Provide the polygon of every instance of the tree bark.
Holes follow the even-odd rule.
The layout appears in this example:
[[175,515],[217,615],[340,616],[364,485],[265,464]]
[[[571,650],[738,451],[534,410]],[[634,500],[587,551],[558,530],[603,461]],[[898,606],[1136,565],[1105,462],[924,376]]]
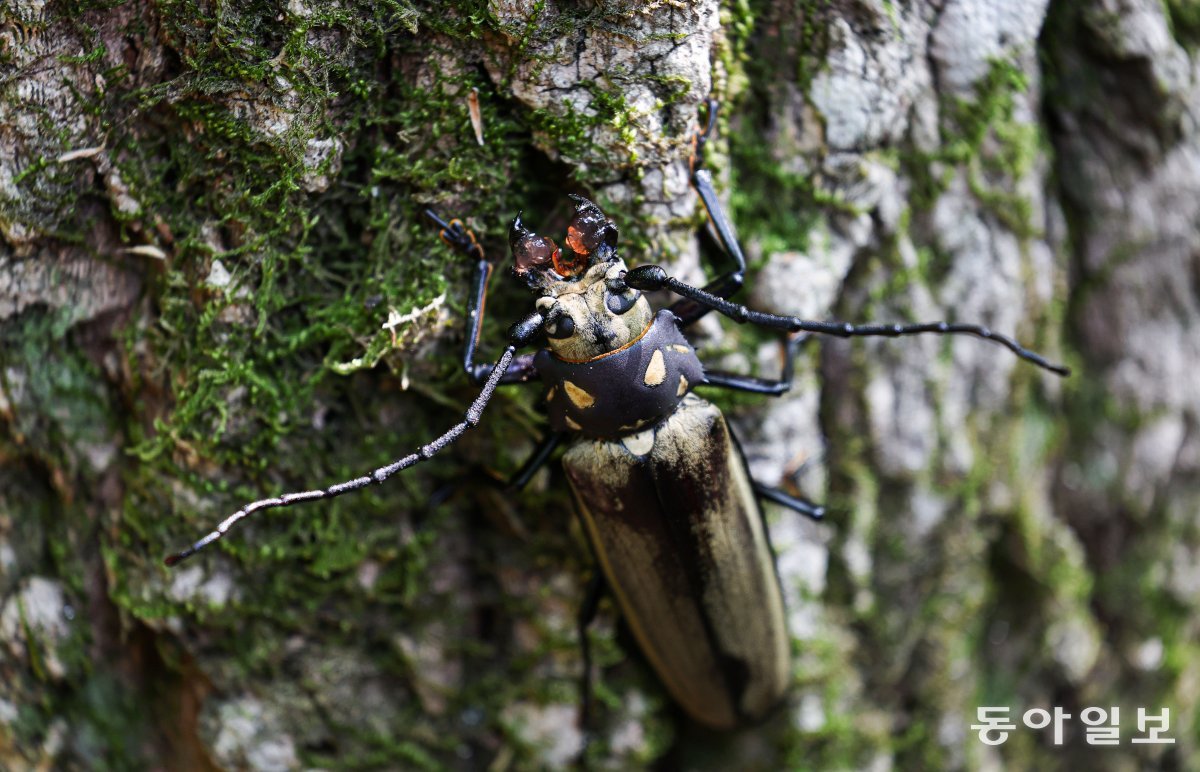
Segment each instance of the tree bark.
[[[478,427],[436,458],[357,495],[255,515],[218,544],[173,570],[160,562],[252,499],[351,478],[411,452],[459,420],[476,393],[460,366],[471,266],[441,243],[422,211],[464,218],[499,267],[507,261],[507,223],[517,211],[540,233],[562,232],[573,192],[590,196],[618,223],[627,262],[663,262],[693,284],[722,270],[688,179],[692,139],[709,95],[723,105],[708,161],[754,267],[742,299],[758,309],[819,319],[981,322],[1075,368],[1064,381],[978,339],[931,337],[806,343],[790,394],[772,401],[713,396],[734,422],[756,478],[828,505],[822,525],[767,507],[795,647],[795,686],[786,705],[765,724],[717,737],[692,726],[672,707],[608,601],[591,633],[598,701],[586,753],[598,768],[1187,768],[1195,754],[1200,566],[1200,390],[1194,377],[1200,318],[1200,19],[1183,0],[829,0],[717,2],[267,3],[131,2],[75,5],[11,0],[0,25],[0,768],[557,768],[583,751],[575,618],[592,562],[558,469],[541,472],[520,497],[489,484],[517,470],[542,433],[537,386],[502,388]],[[778,371],[779,340],[708,318],[696,336],[705,362],[770,378]],[[530,299],[496,270],[479,355],[490,362]],[[980,706],[1006,706],[1016,727],[1003,745],[985,745],[973,729]],[[1090,745],[1080,713],[1120,707],[1120,745]],[[1169,745],[1138,744],[1138,709],[1170,712]],[[1021,724],[1027,709],[1066,711],[1063,739]],[[482,142],[469,114],[478,98]]]

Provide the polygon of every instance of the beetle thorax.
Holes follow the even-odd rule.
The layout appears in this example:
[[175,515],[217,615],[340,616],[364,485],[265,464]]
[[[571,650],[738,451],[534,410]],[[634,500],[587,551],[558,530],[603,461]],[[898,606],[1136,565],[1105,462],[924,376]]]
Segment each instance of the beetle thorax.
[[568,361],[584,361],[625,348],[641,337],[652,323],[652,312],[648,302],[637,290],[622,287],[622,292],[614,292],[610,285],[627,270],[624,262],[618,258],[591,266],[585,275],[573,281],[553,282],[543,289],[543,296],[536,301],[537,310],[545,316],[549,347],[558,358]]

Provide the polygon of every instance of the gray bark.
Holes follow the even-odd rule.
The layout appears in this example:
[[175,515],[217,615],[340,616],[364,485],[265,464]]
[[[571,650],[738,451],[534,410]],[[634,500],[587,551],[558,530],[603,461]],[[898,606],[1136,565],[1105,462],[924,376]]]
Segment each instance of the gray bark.
[[[608,603],[592,635],[600,702],[588,754],[595,767],[782,768],[1192,768],[1195,759],[1200,563],[1200,380],[1193,380],[1200,306],[1200,17],[1183,0],[837,0],[791,3],[363,3],[62,5],[9,1],[0,31],[0,768],[541,768],[567,765],[581,749],[575,616],[591,561],[558,472],[542,472],[519,500],[481,482],[514,471],[540,436],[536,388],[504,390],[454,450],[360,495],[259,516],[203,555],[170,571],[160,561],[251,499],[349,478],[409,452],[456,421],[474,396],[458,365],[469,270],[420,218],[424,208],[465,218],[501,265],[512,214],[550,234],[563,230],[567,191],[588,193],[618,221],[626,260],[663,263],[693,283],[723,267],[701,259],[703,217],[688,183],[688,156],[701,102],[713,94],[724,106],[710,161],[755,267],[744,297],[755,308],[821,319],[982,322],[1074,367],[1064,382],[974,338],[810,342],[789,395],[774,401],[722,398],[757,477],[829,505],[821,526],[767,509],[797,655],[790,701],[765,725],[711,737],[674,712]],[[778,340],[708,318],[697,335],[706,362],[770,377],[778,366]],[[529,305],[497,270],[481,357],[497,355],[505,327]],[[1079,715],[1087,707],[1121,708],[1119,746],[1089,745]],[[972,729],[979,706],[1006,706],[1018,726],[1002,746],[986,746]],[[1170,745],[1136,745],[1138,708],[1171,711]],[[1067,711],[1063,741],[1020,724],[1026,709]],[[477,143],[467,104],[477,88],[485,142]]]

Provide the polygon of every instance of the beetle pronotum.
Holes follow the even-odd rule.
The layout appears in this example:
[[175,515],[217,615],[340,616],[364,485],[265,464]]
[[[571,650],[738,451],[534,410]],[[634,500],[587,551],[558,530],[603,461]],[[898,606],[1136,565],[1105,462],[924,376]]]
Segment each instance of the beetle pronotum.
[[[852,324],[759,313],[727,299],[742,286],[746,261],[717,199],[709,173],[694,162],[692,179],[733,269],[699,289],[679,282],[655,264],[629,269],[618,253],[618,228],[595,204],[579,196],[563,247],[527,229],[519,214],[509,227],[515,274],[537,297],[534,311],[510,328],[508,345],[495,364],[475,363],[485,295],[492,269],[474,235],[457,220],[445,221],[427,211],[445,243],[477,262],[464,353],[465,373],[483,388],[459,423],[413,453],[362,476],[321,489],[286,494],[249,503],[188,548],[165,559],[172,566],[224,536],[241,519],[260,510],[338,496],[379,482],[436,454],[476,424],[498,386],[543,379],[551,431],[509,484],[519,490],[567,436],[575,436],[563,455],[563,465],[596,560],[638,642],[669,693],[694,719],[713,728],[730,728],[765,716],[782,698],[790,681],[789,644],[778,577],[756,495],[818,519],[823,509],[753,481],[721,412],[693,392],[698,385],[777,395],[789,389],[793,347],[789,347],[782,379],[773,381],[704,369],[682,331],[708,312],[716,311],[736,321],[777,329],[844,337],[966,333],[1002,345],[1024,360],[1063,376],[1068,370],[977,324]],[[669,289],[685,299],[655,314],[642,292]],[[710,103],[708,127],[697,136],[697,159],[713,126],[715,108]],[[548,346],[534,354],[516,354],[543,334]]]

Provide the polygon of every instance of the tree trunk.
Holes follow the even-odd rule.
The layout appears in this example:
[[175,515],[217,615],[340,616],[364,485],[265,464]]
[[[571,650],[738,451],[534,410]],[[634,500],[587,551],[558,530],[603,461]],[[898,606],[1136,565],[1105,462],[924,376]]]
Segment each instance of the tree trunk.
[[[723,105],[707,159],[754,267],[741,300],[765,311],[844,320],[981,322],[1075,368],[1064,381],[980,339],[933,336],[805,343],[790,394],[774,401],[711,395],[732,419],[757,479],[828,504],[822,525],[767,506],[797,656],[790,700],[765,724],[717,736],[694,727],[671,705],[608,600],[591,632],[597,698],[586,752],[595,767],[960,769],[1190,767],[1197,739],[1200,506],[1200,336],[1200,17],[1185,0],[974,0],[606,3],[138,2],[72,5],[11,0],[0,30],[0,768],[531,768],[567,766],[582,750],[576,618],[592,560],[554,463],[518,497],[491,483],[516,471],[543,433],[537,386],[500,389],[478,427],[434,459],[362,493],[255,515],[201,555],[171,570],[160,558],[195,540],[249,500],[352,478],[411,452],[457,422],[478,391],[460,372],[471,264],[441,243],[422,212],[463,218],[502,268],[513,214],[548,235],[564,230],[572,192],[590,196],[618,223],[627,262],[662,262],[692,284],[722,271],[687,173],[692,141],[710,94]],[[701,357],[718,367],[774,377],[780,341],[712,317],[698,326]],[[479,357],[492,362],[531,299],[496,270]],[[1120,745],[1089,744],[1080,714],[1119,706]],[[995,747],[973,730],[980,706],[1005,707],[1016,728]],[[1139,744],[1138,710],[1170,711],[1169,744]],[[1021,723],[1027,709],[1067,712],[1062,737]]]

